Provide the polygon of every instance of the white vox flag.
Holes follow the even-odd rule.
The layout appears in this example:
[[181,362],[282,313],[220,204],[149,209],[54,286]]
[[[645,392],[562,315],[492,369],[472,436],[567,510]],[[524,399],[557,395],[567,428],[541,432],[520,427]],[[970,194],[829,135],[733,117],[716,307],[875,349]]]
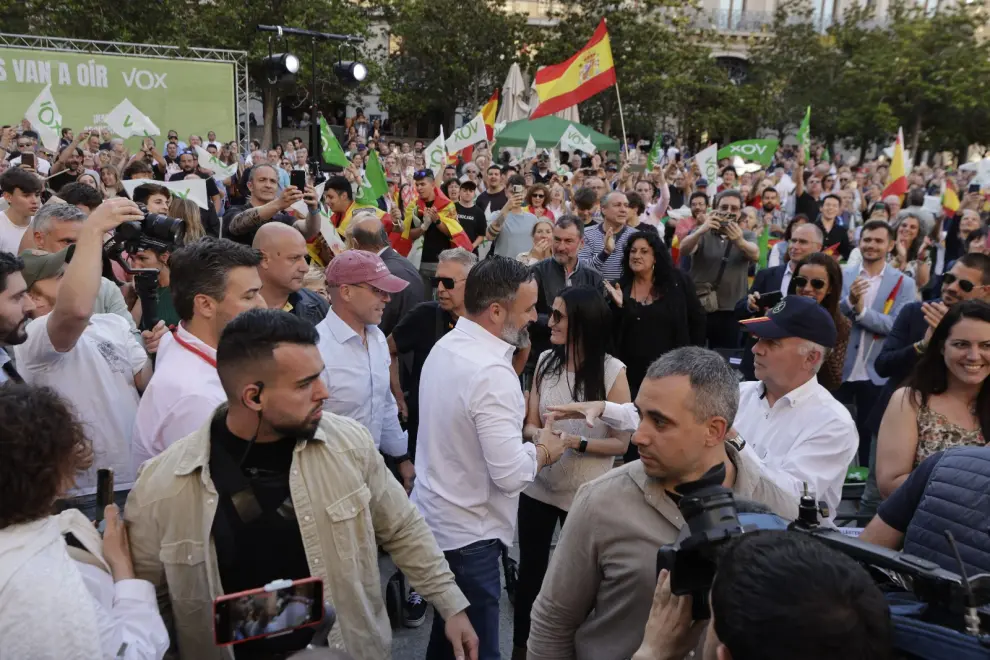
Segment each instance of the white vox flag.
[[432,170],[435,180],[440,177],[446,164],[447,156],[447,150],[442,125],[440,129],[440,134],[426,149],[424,153],[426,165]]
[[528,159],[535,158],[537,154],[537,150],[535,140],[530,133],[527,144],[522,154],[522,159]]
[[221,179],[225,179],[233,176],[237,173],[238,167],[236,163],[229,165],[224,164],[218,157],[213,155],[201,146],[196,145],[195,149],[199,162],[199,166],[206,170],[212,171],[214,176]]
[[132,102],[126,98],[105,116],[105,122],[115,135],[124,138],[135,136],[147,137],[160,135],[160,130],[149,117],[136,108]]
[[710,186],[714,186],[718,175],[718,167],[717,156],[718,146],[716,142],[695,155],[695,159],[702,177],[708,180]]
[[33,129],[37,131],[45,148],[54,152],[58,151],[61,136],[62,118],[51,92],[51,84],[45,86],[45,87],[26,111],[25,116],[31,124]]
[[449,153],[455,153],[465,148],[473,145],[479,142],[488,140],[483,116],[480,112],[472,121],[458,129],[446,140],[446,148]]
[[143,184],[152,183],[169,189],[173,196],[194,201],[201,209],[209,209],[209,201],[207,196],[206,179],[196,178],[165,182],[156,180],[152,181],[141,179],[121,181],[128,195],[133,197],[133,190]]
[[[299,200],[290,207],[291,209],[295,211],[298,216],[303,218],[307,217],[309,213],[309,209],[304,200]],[[322,200],[322,197],[326,183],[325,180],[315,187],[316,195],[318,200]]]
[[586,154],[592,154],[597,150],[589,137],[583,136],[573,123],[568,126],[560,140],[560,146],[561,150],[571,152],[579,150]]

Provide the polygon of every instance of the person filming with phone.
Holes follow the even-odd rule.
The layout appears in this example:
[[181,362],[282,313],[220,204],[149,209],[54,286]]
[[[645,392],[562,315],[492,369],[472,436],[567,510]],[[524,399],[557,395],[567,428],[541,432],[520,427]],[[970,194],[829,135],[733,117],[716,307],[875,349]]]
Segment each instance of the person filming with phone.
[[[293,184],[279,192],[278,174],[274,167],[262,164],[252,167],[247,187],[250,192],[250,197],[247,205],[232,208],[223,216],[223,236],[246,245],[252,245],[258,229],[267,222],[277,222],[296,227],[307,241],[319,234],[320,222],[319,199],[314,188],[308,185],[301,189]],[[286,211],[298,201],[305,201],[309,211],[306,218],[298,220]]]

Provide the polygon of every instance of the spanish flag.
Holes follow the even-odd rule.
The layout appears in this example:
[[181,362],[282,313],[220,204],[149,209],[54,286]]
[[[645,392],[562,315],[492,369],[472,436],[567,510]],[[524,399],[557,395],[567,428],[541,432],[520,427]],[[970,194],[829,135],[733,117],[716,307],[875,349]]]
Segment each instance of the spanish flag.
[[341,236],[345,236],[347,228],[351,220],[353,213],[359,208],[373,208],[378,218],[385,224],[387,216],[383,211],[375,207],[360,207],[356,202],[352,202],[348,209],[343,213],[334,212],[330,217],[331,221]]
[[[499,96],[499,91],[497,88],[492,96],[483,107],[480,112],[486,129],[486,138],[490,145],[493,141],[494,131],[494,126],[496,119]],[[472,161],[474,145],[463,148],[460,153],[462,161],[466,163]],[[448,164],[452,164],[456,163],[456,153],[448,158]]]
[[[435,187],[434,208],[438,210],[439,220],[449,230],[451,247],[461,247],[469,251],[474,248],[471,241],[457,220],[456,208],[453,202],[443,194],[441,190]],[[426,210],[425,202],[419,196],[409,203],[405,209],[403,227],[401,233],[394,231],[390,234],[390,241],[393,248],[403,256],[408,256],[413,244],[410,234],[414,215],[423,218]]]
[[552,114],[575,105],[616,84],[616,75],[605,18],[603,18],[591,39],[581,50],[563,63],[544,67],[536,73],[534,82],[540,102],[529,118],[534,119]]
[[946,217],[954,217],[960,206],[957,186],[953,179],[946,179],[945,186],[945,190],[942,196],[942,206],[943,212]]
[[887,184],[882,193],[883,199],[889,195],[894,195],[901,197],[906,194],[908,188],[908,184],[906,176],[906,164],[904,146],[903,129],[899,128],[898,134],[891,163],[888,174]]

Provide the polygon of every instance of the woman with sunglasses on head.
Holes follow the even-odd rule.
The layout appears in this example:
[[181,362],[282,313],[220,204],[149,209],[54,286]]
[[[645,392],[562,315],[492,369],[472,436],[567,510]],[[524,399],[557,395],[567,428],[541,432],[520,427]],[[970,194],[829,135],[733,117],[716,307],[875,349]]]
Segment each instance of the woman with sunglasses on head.
[[522,210],[533,214],[538,218],[546,218],[552,223],[556,218],[554,214],[547,206],[549,202],[550,195],[548,187],[540,182],[529,186],[525,198],[525,202]]
[[834,393],[842,383],[842,373],[852,326],[852,322],[839,310],[839,300],[842,289],[842,273],[840,267],[833,257],[820,252],[808,255],[797,264],[794,275],[789,283],[787,295],[798,295],[811,298],[828,311],[836,325],[837,333],[836,345],[827,355],[818,374],[819,384]]
[[893,225],[896,232],[896,243],[892,254],[891,265],[898,270],[915,279],[919,292],[928,284],[931,272],[931,262],[929,256],[929,242],[925,234],[925,228],[922,222],[916,215],[904,215]]
[[935,329],[906,386],[899,389],[893,394],[882,419],[877,442],[876,466],[878,486],[883,497],[889,496],[926,457],[952,447],[985,445],[990,433],[990,307],[986,302],[971,300],[953,305]]
[[[526,423],[523,434],[526,439],[536,439],[545,423],[548,407],[586,401],[605,400],[616,403],[629,403],[631,399],[623,363],[610,354],[612,322],[608,306],[599,291],[588,287],[567,287],[560,292],[553,303],[549,318],[551,348],[540,355],[528,401]],[[520,496],[518,512],[519,574],[515,604],[513,643],[516,649],[525,649],[529,635],[531,609],[546,574],[554,531],[559,521],[563,526],[568,511],[579,487],[607,473],[629,445],[630,433],[612,430],[599,420],[591,429],[581,420],[553,422],[553,428],[563,432],[568,448],[557,463],[540,471],[533,482]]]

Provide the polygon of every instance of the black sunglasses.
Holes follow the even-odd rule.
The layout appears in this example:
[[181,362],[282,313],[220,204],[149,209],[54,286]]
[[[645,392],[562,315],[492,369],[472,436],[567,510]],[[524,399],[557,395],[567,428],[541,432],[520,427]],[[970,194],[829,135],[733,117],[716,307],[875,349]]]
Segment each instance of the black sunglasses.
[[959,288],[966,293],[970,293],[977,285],[968,280],[959,278],[959,277],[951,273],[945,273],[943,277],[943,286],[948,286],[955,282],[958,282]]
[[550,312],[550,316],[552,320],[555,324],[559,324],[565,317],[561,311],[553,308]]
[[438,277],[434,276],[430,278],[431,288],[438,288],[442,284],[445,289],[452,290],[456,285],[456,283],[463,280],[456,280],[451,277]]
[[428,177],[432,178],[433,174],[432,170],[428,169],[418,170],[418,171],[414,172],[414,178],[417,179]]
[[796,288],[804,288],[810,283],[813,289],[818,290],[824,289],[827,285],[827,281],[822,279],[814,278],[809,280],[809,278],[802,276],[795,276],[792,280]]

